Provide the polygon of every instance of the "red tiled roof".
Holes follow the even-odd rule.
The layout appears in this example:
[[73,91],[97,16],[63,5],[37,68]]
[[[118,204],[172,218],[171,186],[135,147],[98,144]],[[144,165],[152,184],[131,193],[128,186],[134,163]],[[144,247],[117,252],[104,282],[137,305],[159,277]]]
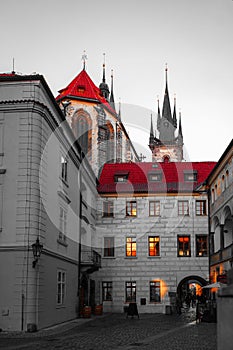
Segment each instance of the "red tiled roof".
[[[141,162],[139,163],[123,163],[105,164],[102,171],[99,179],[98,192],[102,194],[119,193],[139,193],[168,192],[172,193],[183,192],[193,192],[197,186],[204,182],[207,177],[216,164],[216,162],[176,162],[164,163],[160,162],[152,163]],[[185,181],[184,173],[197,172],[197,181],[194,182],[190,181]],[[128,172],[128,178],[127,182],[115,182],[115,175]],[[149,181],[149,175],[154,173],[162,175],[161,181]]]
[[56,98],[57,101],[62,99],[66,97],[72,97],[90,100],[95,100],[104,105],[109,111],[115,115],[116,113],[112,108],[108,102],[103,96],[100,90],[93,82],[90,77],[85,70],[82,70],[71,82],[66,88],[59,90],[59,94]]

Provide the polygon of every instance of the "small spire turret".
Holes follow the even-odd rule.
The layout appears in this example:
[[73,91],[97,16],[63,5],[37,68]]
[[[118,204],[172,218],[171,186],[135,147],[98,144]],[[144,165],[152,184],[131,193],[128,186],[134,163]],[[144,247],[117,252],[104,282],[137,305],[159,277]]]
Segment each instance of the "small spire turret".
[[177,128],[177,124],[176,109],[176,95],[174,98],[174,103],[173,118],[173,124],[175,128]]
[[99,88],[101,91],[105,99],[108,100],[109,96],[109,88],[106,82],[105,75],[105,52],[103,55],[104,59],[103,66],[103,76],[102,81],[99,86]]
[[113,70],[111,70],[111,89],[110,100],[110,104],[114,111],[115,111],[115,103],[114,99],[113,86]]

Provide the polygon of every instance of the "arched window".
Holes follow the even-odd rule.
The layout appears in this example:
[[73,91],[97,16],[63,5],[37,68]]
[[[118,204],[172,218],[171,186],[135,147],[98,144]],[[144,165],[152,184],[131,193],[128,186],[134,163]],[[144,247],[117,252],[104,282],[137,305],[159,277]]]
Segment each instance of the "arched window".
[[225,177],[223,174],[222,179],[221,187],[223,193],[224,190],[225,192]]
[[226,189],[229,185],[229,172],[227,169],[226,174]]
[[91,146],[91,134],[92,136],[91,127],[91,122],[90,118],[87,113],[83,110],[80,110],[74,115],[72,124],[74,133],[76,138],[80,145],[84,154],[90,156]]
[[115,158],[115,139],[114,130],[112,124],[109,122],[107,122],[107,162],[114,162]]
[[211,199],[212,205],[214,203],[215,199],[215,195],[214,188],[212,188],[211,193]]
[[163,162],[166,163],[168,163],[170,161],[170,157],[167,155],[166,154],[163,158]]

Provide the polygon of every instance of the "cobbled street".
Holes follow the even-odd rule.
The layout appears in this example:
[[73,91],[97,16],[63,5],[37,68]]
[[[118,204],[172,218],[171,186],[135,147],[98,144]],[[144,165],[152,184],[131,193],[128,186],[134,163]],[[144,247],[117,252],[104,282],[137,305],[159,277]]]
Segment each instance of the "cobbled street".
[[149,349],[164,350],[188,350],[217,350],[216,327],[216,323],[204,323],[196,324],[194,318],[194,312],[188,312],[181,315],[145,314],[140,315],[140,318],[128,318],[123,314],[109,314],[89,319],[78,319],[63,325],[40,331],[36,333],[12,333],[2,332],[0,335],[0,349],[5,349],[38,350],[49,349],[53,350],[57,349],[72,350],[80,349],[91,350],[109,350],[116,349],[129,350],[140,349],[145,350]]

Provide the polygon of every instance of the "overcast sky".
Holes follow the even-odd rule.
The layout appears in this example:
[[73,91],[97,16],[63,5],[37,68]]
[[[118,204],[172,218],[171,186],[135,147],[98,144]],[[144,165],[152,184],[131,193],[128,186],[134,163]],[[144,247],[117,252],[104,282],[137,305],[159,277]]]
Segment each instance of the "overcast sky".
[[111,70],[114,69],[114,92],[116,102],[121,98],[122,106],[122,118],[131,137],[140,151],[147,155],[146,161],[150,161],[150,153],[146,153],[150,123],[150,115],[152,110],[154,123],[156,123],[157,99],[158,94],[162,105],[165,85],[164,63],[168,63],[168,78],[170,98],[173,107],[174,93],[177,99],[177,113],[181,109],[184,140],[188,160],[197,161],[218,160],[232,138],[233,121],[233,0],[100,0],[96,1],[84,0],[0,0],[1,16],[0,28],[1,48],[0,72],[8,72],[12,70],[12,58],[15,57],[15,70],[24,74],[36,72],[44,75],[55,97],[58,90],[66,86],[82,69],[81,57],[85,49],[88,56],[87,71],[96,85],[100,83],[102,75],[103,52],[106,52],[106,68],[109,85]]

